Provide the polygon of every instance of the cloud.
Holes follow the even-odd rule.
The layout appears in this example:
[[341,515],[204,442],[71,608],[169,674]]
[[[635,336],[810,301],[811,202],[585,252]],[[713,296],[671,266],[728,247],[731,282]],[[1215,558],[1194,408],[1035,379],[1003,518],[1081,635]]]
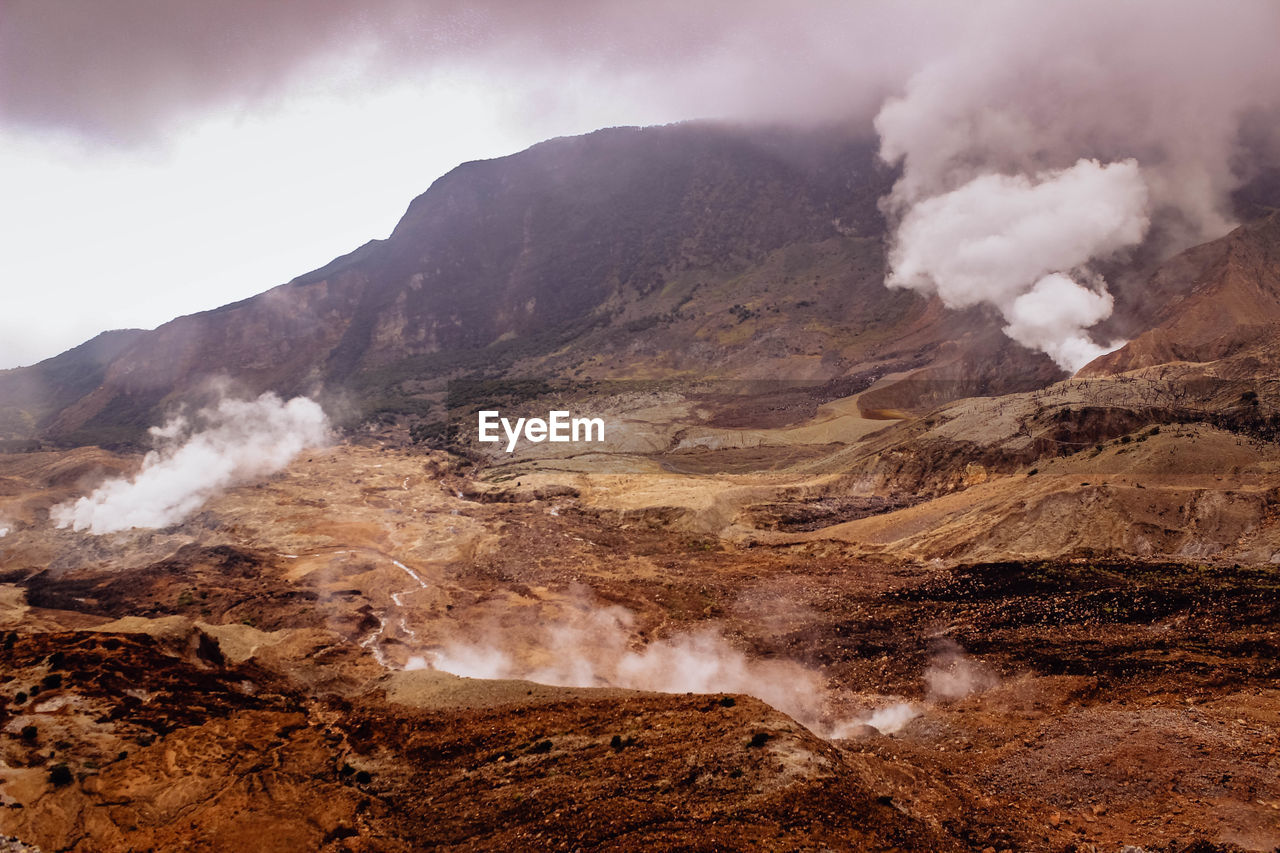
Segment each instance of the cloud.
[[1267,59],[1280,26],[1280,6],[1250,0],[1225,6],[1180,0],[1156,3],[1055,2],[979,2],[949,47],[926,62],[875,117],[884,160],[902,166],[902,175],[882,206],[897,229],[888,284],[935,292],[951,307],[989,303],[1002,312],[1011,338],[1048,354],[1071,371],[1121,342],[1099,344],[1085,330],[1110,315],[1113,301],[1096,269],[1097,263],[1142,240],[1151,224],[1165,252],[1220,235],[1232,226],[1230,194],[1247,176],[1276,158],[1280,66]]
[[555,101],[572,82],[592,98],[614,100],[623,95],[662,101],[688,113],[784,118],[798,114],[871,117],[877,110],[887,158],[908,160],[903,190],[932,192],[980,152],[979,165],[1021,170],[1065,167],[1080,157],[1164,159],[1181,181],[1161,190],[1188,200],[1231,179],[1226,152],[1236,145],[1238,124],[1258,105],[1275,105],[1280,69],[1271,61],[1280,8],[1267,0],[1215,4],[1199,0],[1149,0],[1145,2],[980,0],[963,4],[910,0],[894,3],[821,0],[786,7],[770,0],[615,2],[592,0],[534,0],[519,4],[493,0],[310,0],[306,4],[189,0],[7,0],[0,29],[0,116],[9,123],[58,128],[118,140],[155,136],[181,115],[229,106],[268,105],[297,90],[338,84],[355,96],[386,80],[485,68],[508,86],[525,87],[540,77],[538,110]]
[[297,397],[285,402],[269,392],[253,400],[222,399],[217,405],[200,411],[191,419],[180,415],[149,431],[160,447],[146,455],[140,471],[131,478],[115,478],[104,483],[87,496],[52,507],[49,515],[57,527],[99,535],[135,528],[161,528],[180,522],[215,495],[229,487],[269,475],[284,468],[302,449],[326,443],[329,436],[328,418],[318,404],[306,397]]
[[1081,160],[1069,169],[1041,173],[1035,176],[984,174],[953,190],[921,201],[908,208],[899,225],[890,254],[891,271],[886,284],[936,293],[947,307],[965,308],[984,303],[995,305],[1008,323],[1005,332],[1022,344],[1049,353],[1062,368],[1073,371],[1107,350],[1091,341],[1083,331],[1110,314],[1113,302],[1099,280],[1093,290],[1073,280],[1067,273],[1141,242],[1148,228],[1148,192],[1135,160],[1104,165],[1095,160]]
[[898,210],[991,172],[1030,174],[1067,167],[1083,158],[1108,162],[1133,158],[1141,164],[1156,204],[1179,208],[1201,235],[1221,231],[1229,222],[1225,196],[1240,180],[1232,160],[1239,152],[1241,123],[1280,104],[1280,67],[1268,59],[1280,21],[1280,7],[1262,0],[1245,0],[1225,6],[1187,0],[1115,4],[1096,0],[1042,3],[980,2],[950,46],[917,70],[900,96],[888,100],[875,120],[885,159],[903,164],[904,172],[891,200]]
[[497,85],[526,92],[529,109],[540,112],[569,106],[576,100],[667,104],[678,118],[708,116],[807,117],[855,112],[868,120],[878,106],[947,35],[946,23],[964,13],[919,0],[894,4],[816,0],[801,7],[784,7],[768,0],[741,0],[691,4],[664,0],[644,4],[566,0],[511,3],[496,0],[370,0],[310,0],[306,4],[191,0],[8,0],[0,35],[0,119],[19,126],[68,131],[87,138],[128,145],[160,139],[177,122],[210,110],[267,108],[293,92],[333,87],[360,97],[390,80],[423,79],[425,75],[485,74]]

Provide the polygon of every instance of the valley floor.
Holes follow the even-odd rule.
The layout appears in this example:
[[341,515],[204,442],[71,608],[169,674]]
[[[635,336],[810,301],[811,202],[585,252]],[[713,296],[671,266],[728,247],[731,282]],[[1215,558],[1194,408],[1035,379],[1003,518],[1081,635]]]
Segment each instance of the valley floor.
[[[1052,557],[1018,552],[1019,532],[981,554],[968,547],[945,495],[913,506],[811,491],[832,474],[815,470],[804,488],[756,460],[737,475],[670,469],[585,471],[563,464],[472,472],[445,455],[369,440],[302,455],[282,475],[220,495],[180,526],[97,537],[49,528],[43,514],[105,472],[128,471],[137,461],[92,450],[0,456],[1,509],[14,528],[0,543],[0,830],[39,850],[403,850],[430,849],[825,850],[1271,850],[1280,845],[1280,563],[1230,558],[1270,536],[1266,485],[1233,482],[1215,534],[1245,515],[1237,543],[1213,556],[1076,552]],[[968,507],[1066,500],[1087,520],[1091,504],[1125,505],[1142,484],[1156,505],[1178,487],[1206,507],[1209,484],[1180,480],[1164,490],[1142,465],[1082,483],[1068,458],[1037,474],[971,475]],[[946,548],[909,528],[952,529]],[[1046,522],[1002,510],[1010,528]],[[1170,429],[1141,449],[1154,457]]]

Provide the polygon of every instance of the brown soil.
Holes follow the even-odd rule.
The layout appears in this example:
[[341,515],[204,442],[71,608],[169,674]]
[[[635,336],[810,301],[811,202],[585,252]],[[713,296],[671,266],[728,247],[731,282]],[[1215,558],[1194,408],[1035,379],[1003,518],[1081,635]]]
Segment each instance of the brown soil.
[[[1039,850],[1269,850],[1280,844],[1280,632],[1276,631],[1280,568],[1270,563],[1062,553],[1051,558],[940,562],[870,548],[845,526],[890,523],[961,500],[962,493],[770,542],[768,529],[739,540],[683,526],[690,516],[724,511],[740,525],[752,506],[762,526],[807,525],[860,508],[824,492],[822,471],[757,476],[523,472],[501,482],[465,476],[439,455],[351,444],[298,460],[283,476],[221,496],[185,524],[166,531],[91,538],[42,526],[34,509],[0,543],[0,830],[44,850],[764,849]],[[628,610],[633,648],[710,626],[751,661],[796,661],[813,669],[850,714],[909,700],[922,713],[890,736],[865,727],[828,742],[752,697],[559,688],[517,681],[477,681],[403,667],[451,640],[501,640],[512,653],[536,655],[546,629],[576,617],[584,601]],[[10,506],[22,509],[77,493],[31,461],[10,467]],[[1160,436],[1142,445],[1146,461],[1115,474],[1159,486]],[[990,491],[1048,482],[1024,475],[974,482],[971,507]],[[975,674],[968,693],[929,680],[938,670]]]

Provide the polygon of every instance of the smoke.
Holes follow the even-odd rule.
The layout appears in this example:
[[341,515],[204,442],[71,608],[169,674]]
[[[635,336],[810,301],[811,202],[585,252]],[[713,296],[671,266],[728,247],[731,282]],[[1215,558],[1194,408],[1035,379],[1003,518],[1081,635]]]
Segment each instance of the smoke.
[[[850,691],[830,688],[824,675],[791,659],[750,659],[715,628],[707,627],[639,645],[636,641],[635,615],[620,606],[600,607],[582,597],[572,603],[573,621],[539,621],[540,629],[526,639],[506,630],[502,643],[453,641],[423,656],[410,657],[406,669],[432,668],[468,678],[519,679],[566,687],[609,687],[671,693],[738,693],[753,696],[780,710],[824,738],[856,737],[869,726],[886,735],[899,730],[925,710],[917,703],[895,702],[867,713],[852,710],[866,701]],[[948,647],[933,661],[926,675],[930,697],[954,698],[995,685],[995,674],[964,658],[958,647]],[[956,673],[951,681],[935,673]]]
[[[1041,173],[1033,177],[996,174],[980,176],[953,191],[919,201],[908,209],[899,226],[890,257],[888,285],[936,293],[947,307],[966,308],[983,302],[996,306],[1008,323],[1004,332],[1021,344],[1047,352],[1062,368],[1072,372],[1108,350],[1091,341],[1083,330],[1110,315],[1113,301],[1100,280],[1086,273],[1087,263],[1139,243],[1146,233],[1148,193],[1135,160],[1105,165],[1095,160],[1081,160],[1069,169]],[[1062,271],[1072,271],[1094,284],[1090,288]]]
[[671,693],[740,693],[755,696],[818,732],[828,726],[833,700],[822,676],[792,660],[751,660],[715,630],[704,629],[633,647],[635,615],[620,607],[599,607],[581,600],[574,605],[574,621],[547,626],[522,655],[503,647],[462,642],[450,644],[430,655],[430,665],[438,670],[473,678],[518,678],[552,685],[586,687],[603,686]]
[[901,178],[881,205],[896,226],[888,283],[935,293],[953,308],[988,303],[1001,312],[1012,339],[1048,354],[1061,366],[1072,371],[1120,342],[1096,343],[1086,330],[1112,313],[1112,299],[1095,265],[1142,240],[1153,221],[1159,221],[1166,251],[1220,235],[1232,226],[1229,193],[1275,152],[1275,123],[1270,122],[1270,142],[1245,141],[1241,129],[1260,115],[1275,117],[1280,98],[1280,66],[1266,58],[1280,29],[1280,7],[1264,2],[1242,2],[1212,9],[1199,2],[1113,3],[1088,1],[1033,3],[980,2],[951,45],[912,75],[900,96],[887,101],[875,120],[885,161],[902,165]]
[[998,675],[989,667],[982,663],[968,658],[956,644],[948,642],[935,652],[923,676],[930,701],[955,701],[976,693],[983,693],[999,685],[1000,680]]
[[272,393],[265,393],[254,400],[224,399],[189,418],[182,414],[149,431],[159,446],[145,456],[140,471],[131,478],[116,478],[105,482],[89,495],[51,508],[50,517],[56,526],[99,535],[137,527],[158,528],[178,523],[223,489],[280,471],[304,448],[325,444],[329,437],[328,419],[319,405],[308,398],[297,397],[285,402]]

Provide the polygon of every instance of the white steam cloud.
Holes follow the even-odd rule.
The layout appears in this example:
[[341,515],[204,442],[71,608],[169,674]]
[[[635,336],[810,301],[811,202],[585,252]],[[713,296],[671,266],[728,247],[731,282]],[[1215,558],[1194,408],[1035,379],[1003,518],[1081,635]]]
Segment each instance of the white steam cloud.
[[[575,621],[546,626],[526,643],[509,634],[504,644],[453,642],[425,656],[409,658],[407,669],[431,668],[465,677],[519,679],[566,687],[610,687],[672,693],[739,693],[755,697],[788,715],[824,738],[856,737],[868,726],[886,734],[897,731],[923,711],[916,703],[896,702],[867,713],[850,710],[861,703],[854,693],[830,688],[824,675],[793,660],[751,659],[710,626],[643,645],[634,644],[634,615],[620,607],[598,607],[584,600],[574,604]],[[977,671],[955,649],[940,666],[967,675]],[[970,678],[962,684],[956,680],[944,694],[956,699],[965,685],[976,685],[977,679]],[[930,695],[936,686],[930,681]]]
[[178,523],[223,489],[280,471],[304,448],[325,444],[329,437],[329,422],[321,407],[309,398],[297,397],[286,402],[267,392],[254,400],[223,399],[215,406],[199,411],[192,419],[181,415],[149,430],[160,446],[146,455],[140,471],[131,478],[115,478],[104,483],[87,496],[55,506],[49,513],[57,527],[103,534],[134,528],[158,528]]
[[1245,0],[1220,9],[1188,0],[1118,4],[1096,0],[1032,3],[978,1],[950,45],[912,75],[899,96],[884,103],[875,121],[884,160],[902,166],[902,176],[882,205],[896,227],[889,283],[936,293],[947,306],[992,305],[1003,315],[1010,338],[1046,353],[1069,371],[1108,350],[1085,331],[1111,313],[1113,299],[1091,265],[1143,240],[1150,222],[1159,220],[1161,249],[1172,250],[1224,234],[1232,225],[1230,193],[1257,170],[1276,163],[1280,65],[1269,60],[1280,23],[1280,9],[1273,3]]
[[560,686],[604,686],[672,693],[741,693],[757,697],[817,732],[828,728],[831,696],[821,675],[796,662],[784,660],[750,660],[717,632],[707,629],[649,643],[638,650],[632,648],[634,616],[622,607],[597,607],[580,602],[574,622],[550,626],[535,641],[533,659],[524,659],[505,649],[485,644],[454,643],[431,655],[431,666],[436,669],[470,678],[516,678]]
[[[902,729],[912,720],[921,714],[920,709],[913,703],[899,702],[878,709],[865,720],[864,724],[873,728],[883,734],[891,734]],[[837,730],[835,737],[840,737],[845,733]]]
[[1029,177],[997,174],[979,176],[953,191],[926,199],[910,207],[900,223],[890,257],[892,270],[886,284],[935,293],[950,308],[966,308],[984,302],[995,306],[1007,322],[1004,332],[1019,343],[1048,353],[1062,368],[1073,372],[1109,349],[1095,344],[1083,330],[1110,315],[1113,302],[1102,281],[1090,275],[1091,288],[1066,273],[1083,269],[1090,260],[1106,257],[1142,241],[1149,223],[1146,213],[1148,193],[1135,160],[1104,165],[1095,160],[1081,160],[1070,168]]

